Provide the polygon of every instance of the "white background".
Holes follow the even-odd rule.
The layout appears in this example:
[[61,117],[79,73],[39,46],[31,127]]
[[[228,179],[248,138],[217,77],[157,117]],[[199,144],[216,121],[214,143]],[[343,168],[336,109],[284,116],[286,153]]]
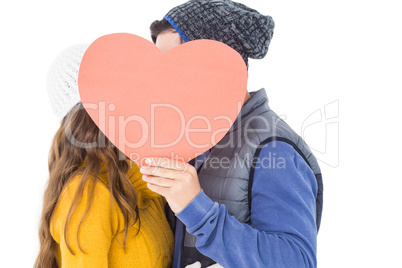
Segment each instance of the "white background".
[[[324,213],[318,239],[318,267],[402,267],[401,247],[402,233],[401,204],[401,125],[400,99],[402,64],[401,17],[398,1],[356,1],[350,0],[326,1],[310,0],[266,1],[248,0],[243,3],[273,17],[276,23],[275,33],[267,57],[262,60],[250,60],[248,91],[266,88],[272,109],[284,117],[297,132],[302,134],[318,155],[324,176]],[[60,123],[51,112],[46,91],[46,73],[53,58],[63,49],[75,43],[89,43],[102,35],[118,32],[130,32],[150,39],[148,27],[153,20],[162,18],[169,9],[184,1],[38,1],[2,1],[0,8],[1,41],[0,46],[1,103],[0,108],[1,174],[0,267],[32,267],[39,248],[37,233],[44,189],[47,179],[47,159],[51,140]],[[317,122],[321,110],[323,118],[322,122]],[[324,111],[327,105],[327,117],[334,117],[326,120]]]

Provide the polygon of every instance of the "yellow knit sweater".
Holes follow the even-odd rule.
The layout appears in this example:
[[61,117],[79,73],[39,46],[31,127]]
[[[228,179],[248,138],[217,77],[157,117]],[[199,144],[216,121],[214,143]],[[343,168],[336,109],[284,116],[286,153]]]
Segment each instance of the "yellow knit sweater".
[[82,199],[76,212],[71,219],[66,236],[75,255],[71,254],[66,245],[64,237],[64,223],[79,182],[80,176],[73,177],[63,190],[53,214],[50,224],[51,235],[58,244],[55,253],[59,267],[117,267],[121,268],[126,267],[132,268],[137,267],[170,267],[173,253],[173,235],[165,217],[164,210],[165,201],[162,197],[148,189],[146,184],[142,179],[138,166],[129,161],[130,167],[128,174],[138,194],[138,203],[140,222],[140,230],[137,235],[139,223],[129,228],[126,243],[126,252],[122,246],[124,235],[123,214],[114,200],[114,208],[111,214],[110,201],[110,193],[106,185],[106,176],[100,175],[102,181],[98,180],[95,190],[93,202],[90,210],[80,227],[78,238],[84,253],[78,248],[77,237],[77,228],[85,211],[86,205],[88,200],[87,185],[84,189]]

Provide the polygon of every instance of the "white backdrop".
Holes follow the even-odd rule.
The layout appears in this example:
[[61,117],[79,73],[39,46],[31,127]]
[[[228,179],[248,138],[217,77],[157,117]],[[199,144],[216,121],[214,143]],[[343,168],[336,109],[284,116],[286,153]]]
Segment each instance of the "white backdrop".
[[[306,139],[320,160],[324,181],[324,211],[318,243],[318,267],[402,267],[400,239],[402,240],[401,194],[401,134],[398,90],[402,90],[402,46],[401,29],[402,23],[398,1],[343,0],[333,1],[305,0],[271,1],[243,0],[245,4],[273,17],[276,23],[275,33],[267,57],[262,60],[250,60],[248,91],[266,88],[272,108],[286,119],[289,124]],[[1,105],[1,173],[0,267],[31,267],[37,255],[39,246],[37,233],[43,193],[47,178],[47,159],[51,141],[59,123],[50,111],[45,85],[46,73],[51,62],[61,50],[75,43],[88,43],[105,34],[120,32],[133,33],[150,39],[148,27],[153,20],[162,18],[169,9],[184,1],[77,1],[38,1],[3,1],[0,5],[1,40],[0,45]]]

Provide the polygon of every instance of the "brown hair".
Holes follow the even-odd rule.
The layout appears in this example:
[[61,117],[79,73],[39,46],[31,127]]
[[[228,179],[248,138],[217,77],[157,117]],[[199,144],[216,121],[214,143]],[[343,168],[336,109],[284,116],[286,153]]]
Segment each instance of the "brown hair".
[[162,33],[166,31],[169,31],[176,32],[176,31],[172,25],[165,19],[161,19],[163,20],[156,20],[150,25],[151,37],[153,42],[156,43],[157,36]]
[[40,249],[34,268],[45,267],[57,267],[54,251],[56,244],[50,233],[50,221],[60,195],[65,185],[76,175],[81,176],[77,190],[66,218],[64,229],[64,239],[69,250],[74,255],[66,238],[70,220],[75,212],[82,196],[85,185],[88,183],[88,201],[86,209],[77,230],[77,240],[79,249],[83,252],[78,240],[78,232],[83,221],[90,209],[93,199],[96,184],[102,163],[107,167],[108,188],[111,194],[111,204],[116,201],[124,217],[124,235],[123,248],[125,248],[128,228],[136,223],[139,219],[137,203],[138,203],[137,194],[127,174],[129,166],[125,156],[115,147],[107,139],[88,115],[80,102],[64,118],[53,140],[49,156],[49,181],[44,194],[43,207],[39,231]]

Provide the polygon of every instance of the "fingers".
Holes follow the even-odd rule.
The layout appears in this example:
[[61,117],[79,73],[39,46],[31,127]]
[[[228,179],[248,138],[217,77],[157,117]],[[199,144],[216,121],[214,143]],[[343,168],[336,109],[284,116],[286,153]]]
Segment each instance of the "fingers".
[[145,159],[145,163],[149,166],[160,167],[168,169],[176,170],[185,171],[192,165],[190,165],[184,162],[178,160],[167,158],[153,157]]
[[200,193],[201,189],[198,178],[197,172],[193,166],[177,160],[165,158],[149,158],[147,163],[140,168],[140,171],[143,175],[143,180],[147,183],[147,187],[152,191],[165,197],[173,212],[178,213],[193,200],[196,195]]
[[166,196],[168,193],[170,188],[163,187],[156,185],[155,185],[151,183],[147,183],[147,187],[152,191],[163,196]]
[[149,184],[150,184],[166,188],[169,188],[173,186],[174,180],[166,178],[153,176],[147,175],[143,175],[142,178],[143,180]]
[[156,177],[162,177],[172,179],[177,179],[181,177],[183,173],[183,171],[181,171],[169,169],[158,167],[146,166],[142,166],[140,170],[141,173],[145,175],[148,175]]
[[194,175],[197,173],[193,166],[183,162],[177,160],[166,158],[160,158],[154,157],[156,158],[149,158],[145,160],[148,164],[141,167],[140,171],[142,174],[155,176],[173,179],[179,179],[183,177],[187,173]]

